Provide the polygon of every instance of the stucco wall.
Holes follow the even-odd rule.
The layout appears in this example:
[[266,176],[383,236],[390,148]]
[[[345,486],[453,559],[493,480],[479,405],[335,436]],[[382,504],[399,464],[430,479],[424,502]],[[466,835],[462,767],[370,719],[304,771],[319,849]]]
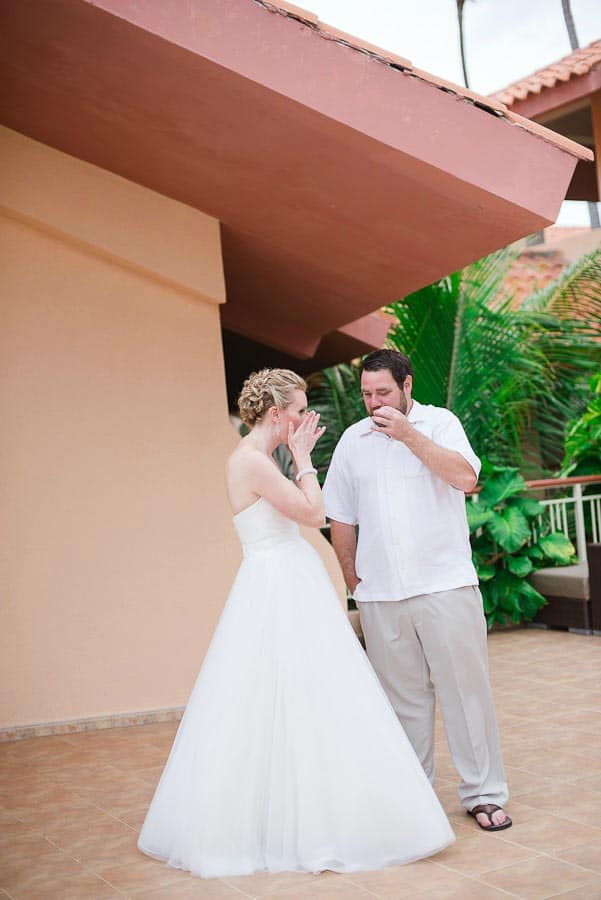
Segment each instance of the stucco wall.
[[[225,494],[222,462],[238,440],[228,420],[218,306],[225,298],[218,222],[198,212],[8,130],[0,128],[0,255],[2,320],[0,355],[1,422],[0,543],[1,626],[0,631],[0,728],[161,709],[185,704],[241,557]],[[329,545],[315,532],[306,534],[321,553],[341,593],[341,580]]]
[[[225,498],[222,460],[237,440],[227,418],[218,304],[224,297],[218,223],[197,212],[5,130],[1,135],[4,173],[12,176],[2,190],[2,202],[11,204],[1,219],[2,341],[0,360],[2,383],[2,627],[0,631],[0,727],[174,706],[184,702],[209,640],[240,555]],[[177,247],[194,248],[193,266],[186,253],[177,260]]]

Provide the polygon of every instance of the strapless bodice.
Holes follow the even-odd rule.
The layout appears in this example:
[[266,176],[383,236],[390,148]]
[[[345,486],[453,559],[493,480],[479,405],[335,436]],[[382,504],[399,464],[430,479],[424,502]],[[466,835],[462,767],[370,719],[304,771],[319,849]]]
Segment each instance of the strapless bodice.
[[300,539],[299,527],[296,523],[282,514],[261,497],[251,505],[234,516],[234,522],[245,556],[252,553],[271,549],[279,544]]

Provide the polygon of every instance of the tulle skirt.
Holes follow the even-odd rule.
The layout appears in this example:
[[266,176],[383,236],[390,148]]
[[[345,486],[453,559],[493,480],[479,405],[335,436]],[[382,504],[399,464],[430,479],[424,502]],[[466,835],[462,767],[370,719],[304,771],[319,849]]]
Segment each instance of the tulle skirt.
[[450,825],[343,610],[318,554],[300,538],[274,543],[249,554],[242,563],[179,728],[175,741],[140,835],[139,848],[147,854],[203,877],[243,875],[258,871],[322,871],[351,872],[405,863],[436,853],[455,839]]

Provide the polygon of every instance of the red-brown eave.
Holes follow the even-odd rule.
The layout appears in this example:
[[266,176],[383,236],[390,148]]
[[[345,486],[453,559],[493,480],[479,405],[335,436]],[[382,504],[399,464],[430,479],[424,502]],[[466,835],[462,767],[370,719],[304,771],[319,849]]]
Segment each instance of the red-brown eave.
[[[485,109],[505,119],[511,123],[545,139],[575,155],[581,159],[592,160],[592,155],[587,148],[546,128],[540,128],[523,114],[517,115],[509,109],[515,99],[511,93],[513,85],[503,91],[488,96],[479,94],[467,88],[448,81],[414,66],[411,61],[320,21],[316,15],[295,5],[278,0],[277,4],[265,0],[253,0],[266,8],[298,20],[310,26],[325,39],[335,41],[355,50],[366,54],[377,60],[430,83],[444,91],[462,98],[480,108]],[[573,73],[584,74],[585,58],[588,72],[601,57],[601,40],[589,46],[594,49],[588,54],[583,51],[576,51],[583,54],[583,59],[574,62]],[[519,89],[521,82],[516,82],[515,87]]]
[[46,5],[33,0],[0,0],[4,41],[0,90],[5,125],[208,213],[221,221],[227,300],[222,315],[224,327],[301,358],[314,357],[323,338],[337,333],[354,341],[365,324],[351,324],[374,310],[554,220],[578,158],[591,159],[590,152],[491,101],[416,69],[404,60],[324,25],[304,10],[252,0],[209,0],[184,4],[179,0],[58,0]]

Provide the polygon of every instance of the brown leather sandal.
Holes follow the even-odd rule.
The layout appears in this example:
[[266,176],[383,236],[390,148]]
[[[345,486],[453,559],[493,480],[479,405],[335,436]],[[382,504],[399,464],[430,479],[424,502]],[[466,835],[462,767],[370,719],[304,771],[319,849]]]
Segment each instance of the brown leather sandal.
[[[498,831],[509,828],[512,824],[512,820],[507,816],[505,821],[499,825],[493,823],[492,814],[497,811],[502,810],[502,807],[494,804],[481,804],[467,811],[469,815],[475,818],[477,823],[481,829],[487,832]],[[475,817],[479,814],[483,814],[488,817],[490,824],[489,826],[482,825]]]

